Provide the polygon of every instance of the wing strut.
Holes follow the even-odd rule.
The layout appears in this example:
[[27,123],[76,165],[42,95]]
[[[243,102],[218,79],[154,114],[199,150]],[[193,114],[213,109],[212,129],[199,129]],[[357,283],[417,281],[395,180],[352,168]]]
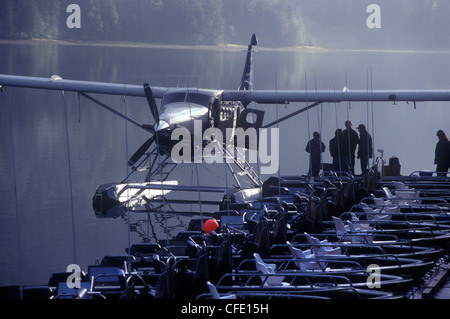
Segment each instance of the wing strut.
[[135,125],[141,128],[144,128],[143,125],[134,120],[115,110],[109,106],[105,104],[90,96],[83,92],[78,92],[79,94],[97,104],[111,112],[126,120]]
[[267,128],[269,127],[277,124],[292,117],[310,109],[318,105],[322,104],[322,102],[316,102],[314,103],[309,105],[303,108],[288,115],[277,120],[262,126],[262,128]]

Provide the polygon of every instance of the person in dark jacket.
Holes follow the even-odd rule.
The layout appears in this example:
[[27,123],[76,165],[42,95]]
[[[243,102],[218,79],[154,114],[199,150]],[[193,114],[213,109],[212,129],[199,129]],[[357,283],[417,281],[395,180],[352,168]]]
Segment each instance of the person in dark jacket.
[[335,137],[330,140],[329,145],[330,155],[332,156],[333,160],[332,166],[333,170],[337,171],[341,171],[350,172],[350,167],[348,159],[348,146],[347,141],[341,128],[335,131]]
[[435,157],[434,164],[436,164],[436,171],[438,176],[445,176],[448,171],[450,167],[450,142],[448,138],[443,130],[438,130],[436,134],[439,140],[436,145],[435,152]]
[[347,155],[349,162],[350,168],[353,175],[355,174],[354,167],[355,169],[355,154],[357,146],[359,142],[359,140],[358,133],[354,130],[352,128],[352,122],[351,120],[347,120],[345,121],[345,125],[346,129],[343,132],[343,133],[345,140],[346,138],[348,150],[347,148],[348,155]]
[[367,132],[365,125],[361,124],[357,127],[357,129],[360,133],[359,140],[359,144],[357,156],[360,160],[361,168],[362,175],[363,174],[367,173],[368,169],[369,159],[374,156],[373,155],[373,150],[372,139],[371,135]]
[[318,176],[321,168],[322,156],[322,152],[324,152],[326,148],[324,143],[321,140],[319,131],[318,133],[316,130],[313,134],[313,139],[310,140],[307,144],[305,150],[307,152],[310,154],[310,165],[309,169],[311,174],[311,176]]

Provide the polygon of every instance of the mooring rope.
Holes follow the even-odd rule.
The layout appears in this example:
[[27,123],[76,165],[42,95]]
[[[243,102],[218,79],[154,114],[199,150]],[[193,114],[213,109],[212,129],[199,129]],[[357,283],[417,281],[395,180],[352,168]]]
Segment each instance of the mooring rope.
[[[323,105],[321,102],[320,107],[320,115],[319,112],[319,107],[316,108],[319,136],[319,143],[320,161],[320,167],[323,173],[323,159],[322,138],[322,134],[323,114]],[[315,70],[314,72],[314,80],[316,96],[316,103],[318,103],[318,93],[317,80]]]
[[[342,169],[341,163],[340,148],[340,142],[338,137],[337,139],[336,132],[334,135],[337,140],[338,156],[339,171],[343,170]],[[336,130],[339,128],[338,119],[337,104],[338,103],[334,102],[335,110],[335,116],[336,126]],[[334,92],[334,96],[336,94],[335,87],[333,88]]]
[[13,125],[13,121],[12,110],[10,113],[10,138],[11,150],[12,170],[14,185],[14,196],[16,212],[16,220],[17,242],[18,256],[18,260],[19,268],[18,266],[19,274],[19,295],[20,299],[23,299],[23,287],[22,264],[22,251],[21,247],[20,226],[20,220],[18,204],[18,196],[17,181],[16,170],[15,153],[14,144]]
[[[352,155],[352,151],[351,130],[351,125],[352,121],[350,119],[350,113],[351,105],[350,101],[347,101],[346,106],[346,113],[347,117],[346,122],[348,126],[347,128],[346,126],[347,132],[347,136],[348,156],[347,164],[350,174],[353,174],[354,163],[354,159]],[[344,73],[345,75],[345,89],[347,93],[348,87],[348,81],[347,72],[346,69]]]
[[66,142],[66,147],[68,162],[69,189],[70,195],[71,220],[72,224],[73,251],[74,257],[74,263],[77,264],[76,241],[75,223],[74,208],[73,196],[72,173],[72,168],[71,159],[70,144],[69,133],[68,122],[67,109],[67,105],[65,97],[64,91],[63,89],[62,94],[64,105],[65,130]]
[[[279,120],[278,101],[278,86],[277,73],[275,73],[275,85],[276,103],[276,118],[277,122],[276,127],[278,131],[279,129]],[[280,186],[281,178],[281,163],[279,159],[278,166],[279,164],[278,171],[278,195],[281,196],[281,184]],[[271,154],[273,151],[272,144],[271,146]],[[280,136],[280,135],[281,134],[277,135]]]
[[[374,115],[374,103],[372,98],[371,99],[371,108],[372,126],[372,142],[373,148],[375,145],[375,134]],[[371,96],[373,96],[373,80],[372,67],[370,64],[370,92]],[[374,164],[375,160],[374,154],[369,154],[372,159],[372,165]]]
[[[130,210],[130,206],[128,203],[126,212],[127,212],[127,228],[128,250],[128,263],[130,266],[131,262],[131,227]],[[125,163],[128,163],[127,162],[129,152],[128,135],[128,124],[126,120],[125,122],[125,159],[126,159]],[[126,84],[124,82],[124,92],[123,99],[124,113],[126,117],[128,108],[127,101],[125,93],[126,88]],[[125,164],[126,168],[126,175],[128,178],[129,174],[129,165]],[[127,197],[129,201],[130,199],[130,190],[127,186]],[[128,179],[127,177],[126,183],[128,184]]]
[[[308,138],[309,156],[309,170],[308,168],[309,173],[311,182],[313,178],[312,169],[312,162],[311,164],[312,156],[312,151],[310,143],[311,139],[310,119],[309,114],[309,108],[307,108],[307,132]],[[309,102],[308,99],[308,89],[306,71],[304,74],[305,84],[306,100],[306,104],[307,106]]]

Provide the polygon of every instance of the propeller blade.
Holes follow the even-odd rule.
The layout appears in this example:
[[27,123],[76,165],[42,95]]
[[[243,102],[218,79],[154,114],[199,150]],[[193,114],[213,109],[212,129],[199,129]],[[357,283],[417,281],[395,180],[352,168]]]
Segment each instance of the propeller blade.
[[153,133],[155,132],[154,127],[153,125],[147,124],[143,124],[140,126],[144,129]]
[[134,153],[128,162],[128,166],[132,166],[141,158],[151,145],[154,142],[155,138],[156,137],[152,136]]
[[156,123],[160,122],[159,121],[159,114],[155,100],[153,97],[153,94],[149,84],[148,83],[144,83],[144,90],[149,106]]

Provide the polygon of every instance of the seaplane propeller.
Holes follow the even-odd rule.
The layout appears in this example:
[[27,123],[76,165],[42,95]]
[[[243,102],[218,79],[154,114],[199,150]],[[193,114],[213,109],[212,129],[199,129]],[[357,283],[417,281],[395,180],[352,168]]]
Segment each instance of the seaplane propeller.
[[129,160],[128,163],[129,166],[134,166],[135,163],[143,156],[153,143],[155,139],[155,136],[153,135],[143,144],[138,149],[132,156]]
[[139,160],[147,151],[150,147],[155,141],[156,137],[155,133],[155,127],[158,128],[159,120],[159,113],[156,102],[153,96],[153,93],[149,84],[145,82],[143,85],[146,98],[150,108],[152,114],[155,121],[156,125],[146,124],[142,124],[142,128],[154,134],[139,147],[135,153],[133,154],[128,162],[128,166],[134,166]]
[[144,83],[143,85],[145,94],[150,108],[152,114],[154,118],[156,123],[160,122],[159,121],[159,113],[155,100],[153,96],[153,93],[149,84],[148,83]]

